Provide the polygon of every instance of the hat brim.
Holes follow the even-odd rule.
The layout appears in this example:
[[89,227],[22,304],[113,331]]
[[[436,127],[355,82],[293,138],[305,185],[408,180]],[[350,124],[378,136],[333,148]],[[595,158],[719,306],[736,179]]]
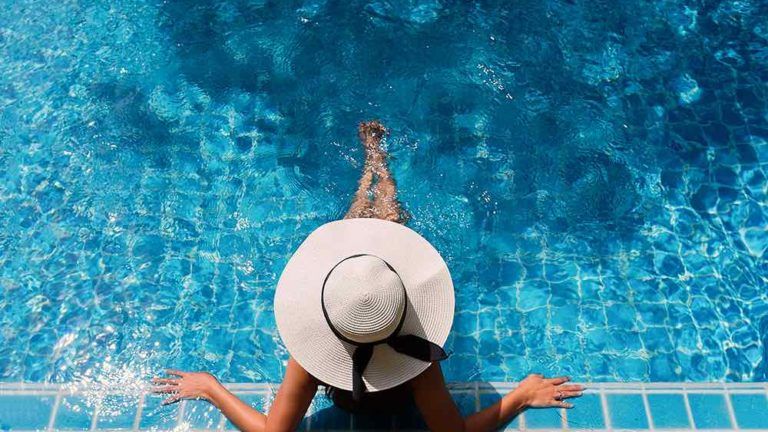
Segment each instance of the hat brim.
[[[414,334],[442,346],[445,342],[452,326],[454,311],[454,290],[448,267],[436,249],[416,232],[400,224],[378,219],[359,218],[336,221],[323,225],[309,235],[289,260],[277,284],[274,307],[278,331],[289,353],[306,371],[322,382],[337,388],[352,390],[352,353],[355,347],[338,339],[326,323],[321,306],[321,289],[324,278],[333,266],[346,257],[357,254],[370,254],[382,258],[396,270],[405,287],[408,300],[406,315],[400,335]],[[394,387],[416,377],[428,367],[429,363],[398,353],[385,344],[378,344],[362,377],[369,391],[378,391]]]

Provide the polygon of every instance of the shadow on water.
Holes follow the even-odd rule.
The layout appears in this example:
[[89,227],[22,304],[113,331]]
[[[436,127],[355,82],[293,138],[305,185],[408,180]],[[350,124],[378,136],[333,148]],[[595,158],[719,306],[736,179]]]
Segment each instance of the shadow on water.
[[[323,179],[333,178],[336,171],[356,176],[337,154],[328,154],[327,143],[340,142],[356,150],[353,128],[361,119],[380,118],[404,140],[417,140],[413,150],[393,148],[395,156],[405,156],[414,177],[432,178],[436,169],[448,177],[440,187],[450,194],[470,197],[469,204],[478,215],[488,211],[473,181],[481,171],[492,175],[506,162],[516,174],[513,182],[487,181],[500,208],[513,208],[511,229],[522,229],[542,220],[553,231],[593,230],[595,223],[612,236],[629,234],[642,225],[644,210],[632,157],[607,153],[604,147],[624,142],[620,112],[605,105],[605,90],[571,76],[582,67],[564,54],[562,36],[540,23],[554,20],[547,6],[532,2],[524,5],[450,3],[428,2],[418,8],[395,9],[384,2],[195,2],[190,0],[164,3],[160,26],[174,42],[181,74],[216,100],[235,90],[265,95],[284,120],[277,133],[280,139],[307,143],[306,152],[290,162]],[[581,124],[567,117],[577,109],[572,100],[593,100],[595,118],[579,117]],[[603,128],[580,147],[574,144],[574,134],[591,121]],[[486,145],[492,157],[469,159]],[[621,9],[610,22],[624,21],[629,12]],[[584,35],[565,34],[575,40]],[[454,163],[463,158],[462,167]],[[543,166],[554,168],[544,173]]]
[[[140,148],[147,147],[161,147],[172,140],[172,135],[167,125],[147,110],[149,98],[145,91],[137,86],[130,85],[117,82],[103,82],[93,84],[90,89],[90,94],[100,101],[108,103],[110,107],[110,115],[121,120],[119,124],[121,128],[119,132],[123,143],[132,143]],[[150,152],[160,158],[159,163],[164,166],[163,160],[164,156],[162,152]]]

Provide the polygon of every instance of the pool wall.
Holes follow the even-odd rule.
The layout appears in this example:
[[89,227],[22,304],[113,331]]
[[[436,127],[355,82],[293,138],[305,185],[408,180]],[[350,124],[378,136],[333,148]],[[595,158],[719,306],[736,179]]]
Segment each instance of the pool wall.
[[[517,417],[505,430],[588,430],[599,431],[632,430],[698,430],[715,431],[738,430],[768,430],[768,383],[590,383],[582,398],[575,400],[575,409],[531,409]],[[217,410],[205,402],[186,401],[170,406],[161,406],[162,397],[144,393],[127,395],[90,388],[48,384],[0,383],[0,430],[28,431],[37,430],[200,430],[215,431],[235,429]],[[325,397],[318,393],[300,430],[422,430],[426,428],[415,410],[401,416],[353,416],[332,407]],[[466,415],[492,403],[517,385],[511,382],[491,383],[451,383],[450,388],[462,414]],[[233,392],[257,409],[264,410],[273,400],[276,384],[228,384]]]

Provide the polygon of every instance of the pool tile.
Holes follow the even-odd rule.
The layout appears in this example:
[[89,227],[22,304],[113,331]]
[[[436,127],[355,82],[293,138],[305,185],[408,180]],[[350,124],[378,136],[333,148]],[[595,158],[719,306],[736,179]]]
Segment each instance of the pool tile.
[[689,423],[687,413],[683,396],[679,394],[648,394],[648,401],[650,410],[655,428],[663,429],[670,428],[686,429],[692,427]]
[[648,429],[649,427],[641,395],[631,394],[607,394],[608,409],[611,421],[612,427],[623,429]]
[[571,429],[599,429],[605,427],[600,396],[596,394],[586,394],[573,400],[574,408],[567,410],[568,427]]
[[97,423],[97,427],[101,429],[131,429],[133,425],[136,416],[137,402],[135,398],[111,397],[107,399],[102,403],[109,407],[108,409],[103,408],[99,410],[99,417]]
[[688,396],[695,426],[696,428],[703,429],[730,428],[731,424],[727,410],[725,399],[722,394],[689,394]]
[[221,420],[222,416],[219,410],[211,404],[205,401],[187,401],[183,417],[184,421],[188,422],[189,426],[196,429],[213,429],[217,428]]
[[5,395],[0,397],[0,430],[25,429],[42,429],[47,427],[55,399],[53,396],[43,396]]
[[731,399],[737,423],[740,428],[745,429],[768,429],[768,400],[765,394],[732,394]]
[[180,405],[176,404],[163,406],[161,402],[165,399],[165,395],[146,395],[139,425],[143,429],[169,429],[174,427],[177,423]]
[[560,429],[562,424],[562,414],[561,409],[544,408],[542,409],[530,409],[525,412],[525,424],[528,429]]
[[[488,393],[480,395],[480,406],[482,410],[494,404],[499,401],[503,396],[499,393]],[[505,425],[504,431],[514,431],[519,430],[520,420],[519,422],[520,416],[518,415]]]
[[[354,429],[362,430],[426,429],[416,406],[411,405],[407,413],[397,416],[379,415],[355,417],[333,406],[329,400],[321,396],[316,399],[312,411],[312,430],[348,430],[354,423]],[[0,430],[25,429],[45,429],[54,401],[54,396],[0,396]],[[678,393],[651,393],[647,397],[655,429],[687,429],[691,427],[688,421],[683,395]],[[696,427],[700,429],[730,429],[731,425],[724,394],[694,393],[688,396]],[[607,398],[612,426],[617,429],[649,429],[641,396],[637,394],[607,394]],[[768,429],[768,418],[764,415],[768,408],[768,400],[763,393],[748,394],[731,394],[731,399],[738,425],[742,429]],[[587,394],[573,401],[576,408],[567,411],[568,429],[579,430],[600,429],[605,427],[600,398],[598,394]],[[54,424],[57,430],[89,430],[93,409],[88,407],[84,398],[75,395],[62,398]],[[148,395],[144,404],[141,429],[169,429],[175,427],[179,404],[160,408],[162,398]],[[186,401],[183,419],[193,429],[215,429],[221,421],[221,414],[212,406],[204,402]],[[125,399],[109,401],[112,406],[122,407],[117,415],[101,415],[97,427],[117,430],[131,428],[135,414],[135,406]],[[562,411],[558,409],[532,409],[525,412],[526,427],[532,430],[562,428]],[[475,412],[475,393],[460,391],[452,395],[463,416]],[[269,395],[246,394],[240,396],[249,404],[260,410],[267,405]],[[481,408],[486,408],[501,399],[500,393],[485,393],[480,395]],[[518,430],[520,421],[515,419],[503,430]],[[235,428],[228,425],[229,431]]]
[[461,415],[465,417],[470,415],[476,412],[475,405],[476,398],[474,392],[470,393],[455,393],[452,395],[453,399],[457,406]]
[[89,430],[92,420],[94,409],[88,405],[85,399],[81,397],[63,397],[59,406],[55,422],[55,427],[60,430]]

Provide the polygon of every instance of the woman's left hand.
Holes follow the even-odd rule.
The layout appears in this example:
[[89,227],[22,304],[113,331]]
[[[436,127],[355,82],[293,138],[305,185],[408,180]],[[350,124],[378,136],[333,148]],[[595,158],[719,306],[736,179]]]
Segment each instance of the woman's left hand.
[[151,381],[157,386],[152,389],[153,393],[164,393],[171,394],[168,398],[163,401],[163,405],[177,402],[182,399],[202,399],[210,401],[211,395],[216,388],[221,385],[214,376],[206,372],[185,372],[174,370],[167,370],[165,374],[177,377],[178,378],[162,378],[156,377]]

